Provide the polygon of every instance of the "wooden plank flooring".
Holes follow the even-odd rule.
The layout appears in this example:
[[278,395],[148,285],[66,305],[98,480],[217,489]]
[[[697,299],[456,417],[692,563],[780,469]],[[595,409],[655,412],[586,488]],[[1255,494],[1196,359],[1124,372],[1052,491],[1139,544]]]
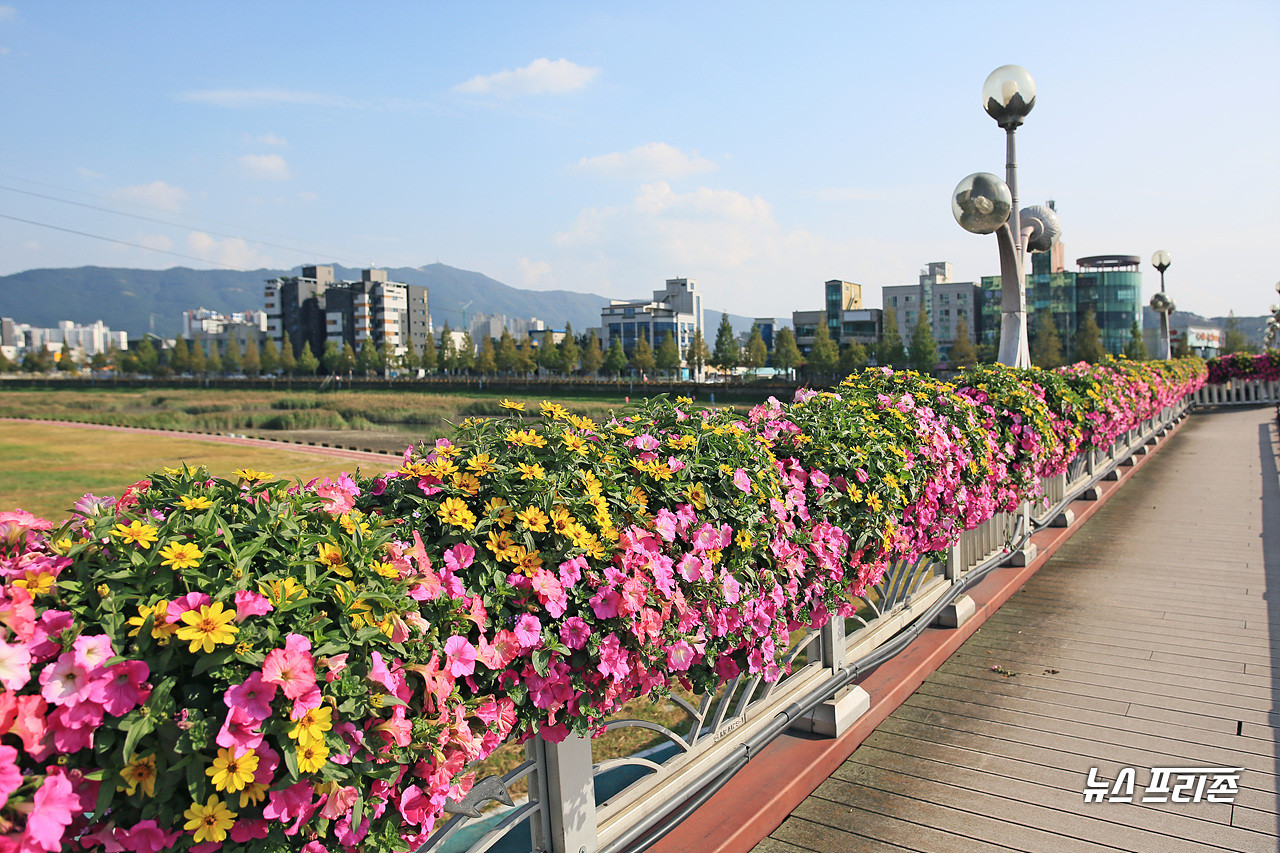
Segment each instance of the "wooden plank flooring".
[[[1029,853],[1087,851],[1276,851],[1280,845],[1280,544],[1280,448],[1272,408],[1197,413],[1056,555],[855,751],[851,757],[754,850],[758,853],[885,851],[1025,851]],[[1244,767],[1234,803],[1141,804],[1152,766]],[[1136,769],[1135,803],[1084,803],[1083,790],[1090,767],[1111,781],[1124,766]]]

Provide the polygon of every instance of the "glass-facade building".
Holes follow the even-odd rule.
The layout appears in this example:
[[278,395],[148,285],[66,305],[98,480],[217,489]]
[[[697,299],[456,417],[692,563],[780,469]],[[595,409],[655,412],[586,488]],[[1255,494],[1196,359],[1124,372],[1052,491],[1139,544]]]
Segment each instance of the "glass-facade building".
[[[1104,349],[1113,354],[1122,354],[1131,336],[1132,323],[1136,320],[1142,330],[1142,286],[1139,257],[1129,255],[1102,255],[1077,259],[1078,271],[1054,270],[1050,255],[1045,253],[1032,254],[1032,270],[1026,277],[1028,315],[1033,317],[1041,310],[1050,309],[1065,352],[1071,352],[1076,334],[1090,309],[1094,310]],[[1001,314],[1000,276],[988,276],[981,279],[983,303],[982,343],[998,346]]]

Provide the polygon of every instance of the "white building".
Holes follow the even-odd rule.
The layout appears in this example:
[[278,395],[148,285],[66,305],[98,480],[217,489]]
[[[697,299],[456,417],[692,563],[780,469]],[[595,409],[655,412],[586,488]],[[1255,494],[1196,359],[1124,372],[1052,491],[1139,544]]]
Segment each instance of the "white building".
[[652,301],[632,301],[614,300],[601,310],[602,347],[608,348],[614,338],[620,338],[625,352],[630,355],[641,336],[656,350],[667,333],[674,335],[682,358],[696,331],[702,331],[704,339],[702,297],[694,280],[685,278],[666,279],[664,290],[654,291]]
[[42,348],[55,352],[60,351],[64,344],[70,347],[77,358],[82,360],[100,353],[105,353],[113,346],[122,351],[128,348],[127,332],[113,332],[101,320],[84,326],[68,320],[60,321],[55,328],[42,328],[19,323],[10,318],[0,318],[0,346],[4,346],[7,358],[20,357],[26,350]]

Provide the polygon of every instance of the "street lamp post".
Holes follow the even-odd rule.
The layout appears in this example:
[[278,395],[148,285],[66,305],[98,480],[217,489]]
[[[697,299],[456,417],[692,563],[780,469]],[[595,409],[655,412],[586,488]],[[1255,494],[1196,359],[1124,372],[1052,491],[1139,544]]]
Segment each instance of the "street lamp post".
[[1174,301],[1168,297],[1165,291],[1164,272],[1171,264],[1171,254],[1162,249],[1155,252],[1152,257],[1151,264],[1160,272],[1160,292],[1153,296],[1149,304],[1152,309],[1159,314],[1161,327],[1158,345],[1158,358],[1164,360],[1171,359],[1170,332],[1170,315],[1176,308]]
[[998,357],[1000,363],[1016,367],[1030,367],[1025,282],[1023,272],[1025,254],[1029,251],[1047,251],[1059,239],[1060,226],[1052,208],[1036,206],[1019,211],[1017,204],[1017,185],[1015,132],[1035,104],[1036,94],[1034,81],[1026,70],[1016,65],[1005,65],[992,72],[984,83],[982,93],[983,107],[1006,132],[1006,175],[1004,181],[989,173],[976,173],[963,179],[953,192],[952,209],[957,222],[965,229],[978,234],[995,233],[1001,262],[1001,326]]
[[[1264,345],[1268,348],[1276,346],[1280,343],[1280,304],[1274,304],[1270,306],[1271,316],[1267,320],[1264,341]],[[1280,281],[1275,284],[1275,289],[1280,295]]]

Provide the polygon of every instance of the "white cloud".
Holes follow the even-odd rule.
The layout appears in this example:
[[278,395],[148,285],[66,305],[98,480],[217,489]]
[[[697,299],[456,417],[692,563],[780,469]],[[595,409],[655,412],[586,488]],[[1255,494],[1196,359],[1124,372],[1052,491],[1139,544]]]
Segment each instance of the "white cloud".
[[586,174],[616,177],[626,177],[650,180],[661,178],[675,178],[715,170],[717,164],[696,154],[686,154],[679,149],[666,143],[651,142],[624,152],[617,152],[581,159],[572,169]]
[[117,190],[112,193],[112,197],[118,200],[128,201],[171,212],[179,212],[182,204],[188,197],[188,193],[180,187],[173,186],[159,180],[149,184],[123,188]]
[[284,158],[277,154],[270,154],[260,155],[251,154],[238,157],[237,161],[244,171],[251,177],[278,181],[284,181],[290,179],[290,169]]
[[296,197],[299,202],[308,203],[313,203],[319,201],[320,197],[317,193],[310,191],[299,191]]
[[169,251],[173,249],[174,245],[172,239],[165,235],[159,234],[138,233],[135,238],[136,242],[150,249],[161,251]]
[[545,261],[534,261],[528,258],[521,258],[518,263],[520,279],[525,286],[536,287],[551,275],[551,265]]
[[555,61],[540,57],[527,66],[513,71],[507,70],[488,75],[477,76],[454,87],[454,91],[469,94],[492,94],[506,97],[535,94],[557,94],[569,92],[585,87],[599,74],[601,69],[581,66],[563,58]]
[[590,271],[572,270],[576,276],[588,275],[606,281],[627,277],[627,266],[658,272],[653,276],[714,274],[725,281],[748,274],[752,279],[775,277],[779,283],[791,281],[794,276],[783,273],[799,258],[810,258],[830,252],[822,239],[801,229],[784,230],[775,220],[770,206],[762,197],[702,187],[688,193],[676,193],[663,181],[643,185],[634,199],[626,206],[583,210],[569,229],[555,236],[555,243],[575,258],[592,258]]
[[13,7],[5,5],[0,5],[0,21],[17,15],[17,10]]
[[104,176],[100,173],[94,171],[84,167],[77,167],[76,172],[80,177],[90,180],[101,180]]
[[259,269],[273,266],[271,259],[267,256],[252,249],[246,241],[240,238],[228,238],[220,240],[203,232],[193,231],[187,236],[187,248],[191,253],[208,261],[236,269]]
[[346,98],[319,93],[291,90],[267,89],[223,89],[221,90],[205,90],[183,93],[178,96],[180,100],[232,108],[289,105],[303,105],[353,108],[361,106],[356,102]]

